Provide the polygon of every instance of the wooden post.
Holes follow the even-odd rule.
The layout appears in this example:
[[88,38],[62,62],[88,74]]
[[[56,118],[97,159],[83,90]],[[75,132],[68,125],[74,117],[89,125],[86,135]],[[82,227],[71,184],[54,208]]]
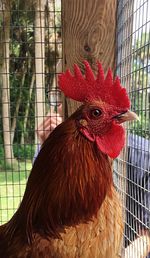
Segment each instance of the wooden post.
[[[98,59],[102,63],[105,74],[109,67],[115,72],[115,58],[116,48],[115,44],[116,34],[116,22],[117,0],[62,0],[62,11],[63,33],[63,64],[64,70],[68,68],[72,70],[74,62],[78,64],[83,71],[84,68],[81,61],[88,60],[94,71],[96,71],[96,63]],[[78,104],[77,102],[68,99],[67,102],[68,112],[68,116],[77,108]]]
[[[95,64],[98,59],[102,63],[105,73],[110,66],[114,71],[115,65],[115,42],[116,14],[116,10],[117,0],[62,0],[62,11],[63,33],[63,45],[64,69],[69,68],[72,70],[73,64],[76,63],[83,69],[82,61],[85,59],[89,61],[94,71],[96,70]],[[78,105],[77,103],[72,101],[68,100],[68,111],[69,115],[75,110]]]

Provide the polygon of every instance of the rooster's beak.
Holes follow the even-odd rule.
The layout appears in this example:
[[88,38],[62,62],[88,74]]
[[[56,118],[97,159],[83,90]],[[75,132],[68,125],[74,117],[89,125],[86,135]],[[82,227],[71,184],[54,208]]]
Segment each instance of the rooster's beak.
[[139,118],[136,113],[133,112],[129,110],[128,111],[120,114],[116,116],[116,118],[120,124],[121,123],[128,121],[139,120]]

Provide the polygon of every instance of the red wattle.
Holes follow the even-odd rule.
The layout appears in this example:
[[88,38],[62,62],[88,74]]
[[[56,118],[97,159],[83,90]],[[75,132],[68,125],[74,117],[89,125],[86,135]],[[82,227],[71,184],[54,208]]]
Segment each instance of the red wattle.
[[98,147],[101,151],[109,156],[109,157],[114,159],[115,158],[119,155],[121,151],[124,146],[125,142],[125,131],[123,127],[121,125],[117,124],[113,124],[112,127],[108,133],[102,136],[96,136],[96,142]]

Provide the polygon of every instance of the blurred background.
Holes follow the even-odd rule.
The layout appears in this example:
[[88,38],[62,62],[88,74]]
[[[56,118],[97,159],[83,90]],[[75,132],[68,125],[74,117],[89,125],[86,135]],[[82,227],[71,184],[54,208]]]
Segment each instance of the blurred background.
[[60,103],[60,95],[57,89],[57,74],[62,71],[62,67],[61,63],[62,55],[61,20],[61,1],[27,1],[5,1],[0,1],[0,71],[1,75],[0,82],[1,87],[0,94],[0,188],[0,224],[4,223],[12,216],[18,205],[24,192],[27,178],[31,169],[35,153],[39,142],[36,131],[47,111],[51,112],[56,118],[56,108]]

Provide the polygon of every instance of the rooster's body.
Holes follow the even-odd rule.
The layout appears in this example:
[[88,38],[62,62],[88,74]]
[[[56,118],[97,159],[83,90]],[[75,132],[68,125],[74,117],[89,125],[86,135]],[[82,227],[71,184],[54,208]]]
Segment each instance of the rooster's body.
[[[126,93],[121,91],[121,87],[117,85],[119,93],[122,98],[125,102],[123,105],[119,99],[119,105],[115,107],[115,102],[112,104],[107,96],[106,100],[94,98],[94,95],[89,95],[91,99],[87,98],[85,103],[69,118],[55,129],[45,142],[33,166],[22,202],[19,208],[11,220],[0,228],[0,258],[107,258],[105,257],[115,258],[119,257],[121,242],[123,231],[121,206],[118,195],[113,187],[111,159],[108,157],[114,157],[118,155],[124,144],[124,129],[120,124],[124,121],[129,119],[124,118],[129,106],[129,102]],[[73,84],[73,91],[67,91],[67,85],[65,93],[63,82],[66,86],[68,82],[62,74],[62,80],[59,85],[66,95],[75,99],[76,90]],[[86,92],[81,92],[81,80],[77,100],[82,101]],[[110,84],[110,78],[106,78],[104,82]],[[90,75],[89,65],[86,62],[86,68]],[[77,79],[79,80],[80,72],[76,70]],[[71,77],[71,78],[75,84],[75,78]],[[89,93],[90,89],[86,91]],[[89,84],[88,76],[87,80]]]

